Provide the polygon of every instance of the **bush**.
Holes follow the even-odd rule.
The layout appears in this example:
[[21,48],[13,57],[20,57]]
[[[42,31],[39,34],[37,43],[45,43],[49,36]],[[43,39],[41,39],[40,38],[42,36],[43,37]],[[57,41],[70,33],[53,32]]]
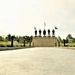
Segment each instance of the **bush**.
[[6,44],[2,42],[0,42],[0,47],[6,47]]
[[75,48],[75,45],[74,46]]
[[11,47],[11,45],[7,44],[6,47]]
[[0,47],[6,47],[6,45],[4,44],[0,44]]

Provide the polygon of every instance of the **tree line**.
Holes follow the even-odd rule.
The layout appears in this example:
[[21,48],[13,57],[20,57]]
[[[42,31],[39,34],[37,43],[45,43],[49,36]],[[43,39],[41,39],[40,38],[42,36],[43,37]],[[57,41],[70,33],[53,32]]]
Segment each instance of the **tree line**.
[[[27,43],[32,42],[33,36],[19,36],[13,35],[14,41],[18,42],[19,43],[24,43],[24,40],[26,44]],[[0,41],[5,42],[11,41],[11,39],[12,35],[10,34],[9,33],[6,37],[0,36]],[[66,41],[66,43],[73,42],[75,42],[75,37],[74,37],[70,34],[68,34],[65,39]],[[63,43],[64,42],[64,38],[63,40],[59,35],[58,38],[57,38],[59,42]]]
[[65,41],[67,43],[75,43],[75,37],[72,36],[72,34],[69,34],[65,37],[67,38],[63,39],[59,36],[58,37],[58,41],[62,43],[64,42],[65,39]]
[[25,43],[33,42],[32,41],[33,36],[17,36],[13,35],[13,36],[10,34],[9,33],[6,37],[0,36],[0,43],[2,41],[3,42],[7,42],[12,40],[12,36],[13,37],[13,41],[15,41],[19,43],[24,43],[25,40]]

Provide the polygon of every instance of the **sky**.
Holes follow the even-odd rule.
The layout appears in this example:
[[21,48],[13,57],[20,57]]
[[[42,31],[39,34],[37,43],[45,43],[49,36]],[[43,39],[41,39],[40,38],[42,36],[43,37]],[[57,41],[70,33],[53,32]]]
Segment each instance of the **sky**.
[[[0,0],[0,35],[8,35],[10,33],[12,35],[16,35],[20,36],[19,35],[23,36],[28,35],[28,36],[33,35],[34,37],[34,28],[35,26],[38,31],[39,31],[40,28],[43,32],[44,26],[44,21],[46,24],[45,30],[46,28],[46,30],[50,29],[52,31],[52,28],[53,30],[55,26],[59,29],[55,31],[55,34],[57,37],[60,36],[63,38],[65,38],[68,34],[72,34],[73,37],[75,37],[75,0]],[[50,33],[52,34],[52,32]]]

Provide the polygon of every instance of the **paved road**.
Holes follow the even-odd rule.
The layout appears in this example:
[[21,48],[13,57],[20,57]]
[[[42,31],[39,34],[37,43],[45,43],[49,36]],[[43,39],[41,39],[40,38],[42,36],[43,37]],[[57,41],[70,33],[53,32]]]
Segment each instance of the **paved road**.
[[0,75],[75,75],[75,50],[67,49],[58,48],[54,48],[50,47],[51,48],[47,47],[39,47],[41,48],[36,48],[22,49],[18,50],[6,51],[0,51]]

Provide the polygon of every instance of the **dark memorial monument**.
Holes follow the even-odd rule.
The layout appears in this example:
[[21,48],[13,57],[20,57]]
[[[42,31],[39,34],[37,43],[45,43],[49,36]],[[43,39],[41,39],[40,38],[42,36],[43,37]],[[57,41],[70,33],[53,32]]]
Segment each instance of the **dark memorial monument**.
[[39,31],[39,37],[41,37],[41,28]]
[[[46,30],[45,29],[42,31],[41,32],[41,28],[38,33],[40,34],[38,36],[37,34],[37,30],[35,30],[35,37],[33,37],[32,44],[34,47],[54,47],[58,45],[58,42],[56,37],[55,36],[55,30],[53,28],[52,33],[52,38],[50,34],[50,29],[48,29],[48,36],[46,36]],[[42,32],[44,37],[41,36]],[[36,36],[37,36],[37,37],[36,38]]]
[[43,34],[45,38],[46,35],[46,30],[44,28]]
[[35,30],[35,37],[37,37],[37,30]]
[[50,30],[48,28],[48,35],[50,38]]
[[52,37],[55,37],[55,30],[53,28],[52,33]]

